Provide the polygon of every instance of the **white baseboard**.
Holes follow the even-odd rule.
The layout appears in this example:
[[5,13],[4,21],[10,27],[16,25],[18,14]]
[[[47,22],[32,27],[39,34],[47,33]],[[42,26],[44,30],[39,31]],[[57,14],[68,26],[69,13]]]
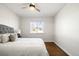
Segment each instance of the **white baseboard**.
[[70,56],[72,56],[69,52],[62,47],[56,42],[54,43],[58,46],[65,52]]

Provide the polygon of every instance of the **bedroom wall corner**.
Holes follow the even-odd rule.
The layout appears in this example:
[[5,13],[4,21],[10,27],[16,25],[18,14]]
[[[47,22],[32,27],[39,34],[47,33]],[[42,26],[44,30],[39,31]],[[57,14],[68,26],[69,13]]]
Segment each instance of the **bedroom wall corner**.
[[6,6],[2,4],[0,4],[0,24],[6,25],[12,27],[16,30],[19,29],[19,19],[18,15],[17,15],[11,10]]
[[54,29],[55,31],[54,35],[55,33],[55,40],[56,44],[60,47],[67,53],[70,55],[75,56],[79,56],[79,51],[78,53],[79,49],[79,45],[78,47],[79,43],[79,25],[78,27],[79,23],[79,4],[75,3],[77,4],[74,3],[70,3],[72,4],[67,4],[55,17],[55,24],[54,28],[56,29]]

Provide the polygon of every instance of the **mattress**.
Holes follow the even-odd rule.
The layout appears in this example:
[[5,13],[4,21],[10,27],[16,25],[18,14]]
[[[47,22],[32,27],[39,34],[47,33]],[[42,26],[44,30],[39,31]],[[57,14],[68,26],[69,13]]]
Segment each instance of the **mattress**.
[[40,38],[18,38],[16,41],[12,42],[4,43],[0,43],[0,56],[48,56],[49,55],[47,51],[44,43],[42,39]]

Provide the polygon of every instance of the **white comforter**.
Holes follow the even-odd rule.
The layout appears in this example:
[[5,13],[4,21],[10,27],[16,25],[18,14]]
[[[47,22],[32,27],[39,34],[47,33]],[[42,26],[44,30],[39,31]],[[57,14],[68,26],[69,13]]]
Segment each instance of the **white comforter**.
[[39,38],[18,38],[15,42],[1,43],[0,44],[0,56],[48,56],[48,53],[44,44],[43,40]]

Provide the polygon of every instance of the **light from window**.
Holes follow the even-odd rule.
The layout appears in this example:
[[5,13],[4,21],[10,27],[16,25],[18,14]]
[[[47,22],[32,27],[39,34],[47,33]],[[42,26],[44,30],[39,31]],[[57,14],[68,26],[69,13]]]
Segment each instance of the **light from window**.
[[44,31],[43,25],[44,27],[44,23],[39,21],[37,22],[31,22],[30,25],[30,32],[33,33],[43,33],[44,32],[43,29]]

